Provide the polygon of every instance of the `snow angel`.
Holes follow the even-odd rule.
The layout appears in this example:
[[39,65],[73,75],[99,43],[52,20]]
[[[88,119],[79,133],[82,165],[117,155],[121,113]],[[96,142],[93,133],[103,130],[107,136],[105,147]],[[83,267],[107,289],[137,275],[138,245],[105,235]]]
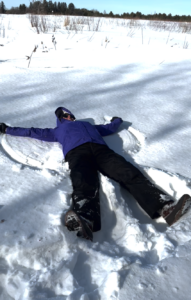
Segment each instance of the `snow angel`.
[[72,201],[72,206],[65,216],[65,226],[71,231],[76,231],[78,236],[93,241],[93,232],[99,231],[101,227],[99,191],[99,181],[98,172],[116,181],[133,195],[134,198],[149,216],[153,219],[162,216],[170,226],[176,222],[185,212],[191,200],[189,195],[183,195],[176,204],[170,197],[156,187],[133,165],[108,147],[102,137],[115,133],[123,121],[120,117],[113,117],[108,125],[92,125],[88,122],[76,120],[74,115],[67,109],[63,107],[58,107],[55,112],[57,119],[57,127],[53,129],[49,129],[10,127],[3,123],[0,123],[0,132],[16,136],[30,137],[44,141],[53,142],[59,142],[62,146],[65,159],[69,164],[71,181],[73,186]]

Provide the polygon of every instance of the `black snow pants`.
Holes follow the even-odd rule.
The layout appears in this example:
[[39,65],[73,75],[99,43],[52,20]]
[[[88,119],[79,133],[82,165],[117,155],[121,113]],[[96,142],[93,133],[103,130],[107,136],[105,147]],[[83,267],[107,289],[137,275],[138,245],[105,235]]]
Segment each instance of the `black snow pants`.
[[118,182],[122,186],[129,191],[149,216],[153,219],[159,216],[158,211],[163,208],[164,202],[161,198],[161,196],[166,194],[157,188],[134,166],[112,150],[108,146],[94,143],[85,143],[69,151],[66,156],[66,161],[68,161],[71,172],[70,174],[72,182],[73,188],[72,200],[73,204],[73,210],[86,219],[93,222],[93,231],[97,231],[101,229],[100,207],[99,196],[99,184],[98,171],[104,175]]

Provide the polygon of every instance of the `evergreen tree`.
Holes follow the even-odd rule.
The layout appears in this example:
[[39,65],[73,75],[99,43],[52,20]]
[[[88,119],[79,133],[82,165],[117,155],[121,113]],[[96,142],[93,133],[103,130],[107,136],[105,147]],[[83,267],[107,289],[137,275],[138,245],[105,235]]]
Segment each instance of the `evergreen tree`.
[[48,13],[53,13],[54,11],[54,5],[52,1],[49,1],[48,4]]
[[61,5],[61,12],[62,14],[66,14],[67,8],[67,4],[64,2],[62,2]]
[[1,1],[0,4],[0,13],[5,14],[6,10],[5,5],[3,1]]
[[53,9],[54,13],[57,13],[58,11],[58,7],[57,2],[54,2],[53,6],[54,8]]
[[59,1],[58,4],[57,9],[59,14],[61,14],[61,3]]
[[31,13],[38,14],[42,13],[42,9],[43,9],[41,1],[32,1],[31,3],[30,1],[29,12]]
[[133,12],[131,12],[130,17],[131,18],[135,18],[136,16],[137,15]]
[[48,4],[46,0],[43,0],[42,7],[43,14],[48,14]]
[[21,14],[25,14],[26,12],[26,5],[24,4],[22,4],[19,6],[19,10]]
[[73,15],[74,13],[75,7],[73,3],[70,3],[68,6],[68,10],[70,15]]
[[136,14],[136,18],[141,19],[142,15],[142,13],[137,11]]

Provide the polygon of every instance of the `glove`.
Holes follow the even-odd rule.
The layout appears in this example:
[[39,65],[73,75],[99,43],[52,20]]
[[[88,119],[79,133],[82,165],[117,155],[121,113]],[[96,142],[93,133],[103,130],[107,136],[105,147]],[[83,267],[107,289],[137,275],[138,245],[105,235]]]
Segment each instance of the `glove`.
[[0,133],[4,133],[2,134],[6,133],[6,129],[8,126],[4,123],[0,123]]
[[116,119],[121,119],[119,120],[123,121],[122,118],[118,117],[114,117],[109,121],[112,122]]

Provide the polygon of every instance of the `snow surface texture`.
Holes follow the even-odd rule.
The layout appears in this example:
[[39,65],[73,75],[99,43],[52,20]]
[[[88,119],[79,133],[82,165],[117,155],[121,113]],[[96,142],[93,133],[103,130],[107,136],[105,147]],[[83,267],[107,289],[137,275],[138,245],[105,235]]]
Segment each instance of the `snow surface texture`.
[[[157,185],[176,200],[184,193],[191,193],[190,152],[191,146],[190,77],[190,35],[181,33],[175,25],[172,29],[154,26],[147,22],[132,22],[121,20],[101,19],[97,32],[98,19],[81,19],[70,18],[70,25],[64,26],[65,18],[46,17],[49,26],[47,34],[37,34],[26,16],[7,16],[0,16],[0,87],[1,121],[11,126],[47,128],[54,128],[56,123],[54,112],[58,106],[64,106],[73,111],[77,119],[89,121],[93,124],[107,123],[114,116],[122,117],[124,121],[117,134],[104,138],[109,146],[139,168]],[[191,256],[191,214],[190,210],[176,225],[168,227],[163,219],[151,220],[140,208],[130,194],[113,181],[100,175],[101,187],[100,191],[102,226],[102,230],[94,234],[94,243],[76,237],[75,233],[69,232],[62,224],[63,216],[70,206],[72,189],[68,166],[64,161],[59,144],[1,135],[0,156],[1,173],[0,206],[0,300],[58,300],[137,299],[189,300],[191,292],[190,280]],[[39,46],[33,56],[29,67],[25,56],[30,56],[35,45]],[[54,34],[57,44],[52,44],[52,34]],[[75,22],[80,26],[76,31]]]

